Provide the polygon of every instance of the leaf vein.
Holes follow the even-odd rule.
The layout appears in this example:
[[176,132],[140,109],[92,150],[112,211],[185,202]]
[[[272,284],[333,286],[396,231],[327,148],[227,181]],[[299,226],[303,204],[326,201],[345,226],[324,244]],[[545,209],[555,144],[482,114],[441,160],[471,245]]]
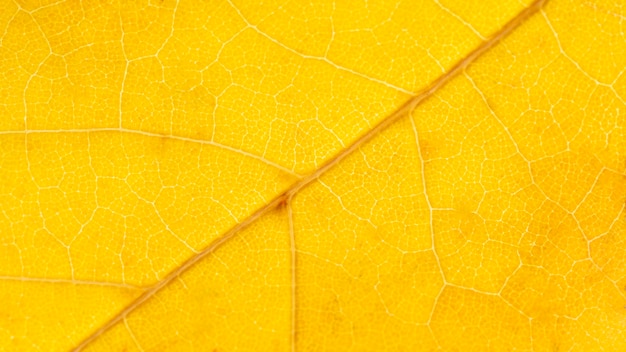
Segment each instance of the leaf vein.
[[428,87],[420,93],[414,96],[348,147],[323,164],[320,168],[296,182],[293,186],[256,211],[250,216],[232,228],[200,252],[183,263],[154,285],[93,333],[87,337],[72,350],[76,351],[81,350],[115,325],[165,287],[205,257],[213,253],[225,243],[262,216],[273,210],[290,199],[302,189],[320,177],[367,142],[373,139],[380,132],[412,111],[420,104],[438,91],[450,81],[464,71],[467,67],[518,27],[527,19],[539,11],[548,0],[536,0],[506,24],[493,36],[482,44],[460,61],[448,72],[438,78]]

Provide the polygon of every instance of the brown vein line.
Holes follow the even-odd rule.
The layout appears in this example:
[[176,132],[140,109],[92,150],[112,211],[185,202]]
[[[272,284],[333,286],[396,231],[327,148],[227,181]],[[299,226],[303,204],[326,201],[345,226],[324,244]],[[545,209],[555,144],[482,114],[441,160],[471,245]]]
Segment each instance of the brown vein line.
[[293,213],[291,198],[288,198],[286,201],[289,229],[290,248],[291,256],[290,258],[291,264],[291,328],[290,340],[291,351],[295,351],[297,340],[297,317],[296,313],[297,301],[297,286],[296,282],[297,278],[296,274],[297,266],[296,244],[294,228]]
[[144,290],[145,288],[140,286],[117,282],[105,282],[82,280],[61,279],[55,278],[45,278],[29,277],[7,276],[0,276],[0,281],[28,282],[36,283],[53,284],[67,284],[76,285],[93,286],[114,287],[130,289],[137,290]]
[[275,168],[298,178],[303,177],[290,169],[277,163],[263,157],[263,156],[248,152],[244,150],[209,140],[173,135],[175,134],[162,134],[145,131],[121,128],[100,127],[102,128],[82,129],[65,129],[49,130],[45,129],[37,130],[14,130],[0,131],[0,136],[4,135],[33,134],[42,134],[83,133],[114,132],[125,134],[133,134],[156,138],[165,138],[180,141],[208,145],[242,155],[250,158],[255,159]]
[[538,11],[549,0],[536,0],[505,25],[492,37],[483,43],[458,63],[447,73],[441,76],[422,92],[409,100],[394,112],[358,139],[349,147],[335,156],[318,169],[295,184],[286,191],[275,198],[269,203],[259,209],[243,221],[232,228],[206,248],[186,261],[139,297],[92,334],[85,338],[73,351],[80,351],[123,319],[200,260],[216,251],[223,244],[232,238],[239,232],[265,214],[285,203],[303,188],[317,179],[350,154],[372,139],[379,133],[393,123],[409,113],[425,100],[431,96],[467,67],[523,23],[527,19]]

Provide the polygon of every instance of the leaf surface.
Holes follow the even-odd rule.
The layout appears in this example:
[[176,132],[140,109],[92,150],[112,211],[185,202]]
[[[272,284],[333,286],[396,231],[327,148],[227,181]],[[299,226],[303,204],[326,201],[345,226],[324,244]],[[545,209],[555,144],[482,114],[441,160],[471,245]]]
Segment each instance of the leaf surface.
[[490,1],[320,2],[174,1],[149,2],[5,2],[0,17],[0,209],[0,299],[0,346],[6,350],[392,350],[626,350],[626,241],[626,66],[625,7],[618,1]]

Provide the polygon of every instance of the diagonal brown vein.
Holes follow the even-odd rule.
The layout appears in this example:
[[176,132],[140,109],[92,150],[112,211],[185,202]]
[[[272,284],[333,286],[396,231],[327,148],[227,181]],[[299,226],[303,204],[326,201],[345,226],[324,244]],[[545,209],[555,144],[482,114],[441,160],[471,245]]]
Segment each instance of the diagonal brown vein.
[[188,270],[201,260],[215,251],[249,225],[265,214],[283,204],[290,199],[303,188],[314,181],[364,144],[372,139],[380,132],[396,121],[408,114],[464,70],[467,67],[500,41],[507,36],[527,19],[541,9],[548,0],[536,0],[505,25],[493,36],[482,44],[460,61],[449,71],[440,77],[424,90],[410,99],[395,111],[345,149],[329,160],[319,168],[296,183],[283,193],[259,209],[243,221],[232,228],[200,252],[186,261],[154,285],[147,289],[142,295],[132,302],[74,348],[73,351],[80,351],[131,313],[179,276]]

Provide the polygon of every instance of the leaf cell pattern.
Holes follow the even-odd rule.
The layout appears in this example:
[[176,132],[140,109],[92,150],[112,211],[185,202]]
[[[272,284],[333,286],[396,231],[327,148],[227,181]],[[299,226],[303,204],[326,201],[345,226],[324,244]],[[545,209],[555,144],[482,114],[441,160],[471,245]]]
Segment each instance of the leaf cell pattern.
[[0,21],[0,257],[0,350],[89,351],[372,350],[617,351],[626,349],[626,140],[626,8],[619,0],[459,1],[269,1],[258,4],[246,1],[4,1]]

